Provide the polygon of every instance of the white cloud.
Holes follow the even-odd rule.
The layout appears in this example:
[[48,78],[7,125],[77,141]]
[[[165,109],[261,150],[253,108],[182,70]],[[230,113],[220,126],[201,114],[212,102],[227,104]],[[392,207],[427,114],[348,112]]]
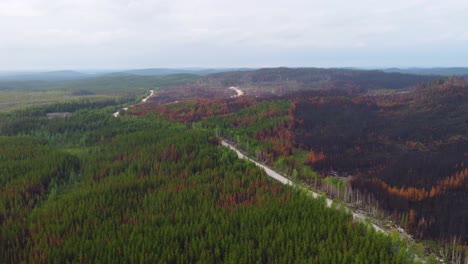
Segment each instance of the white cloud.
[[[459,0],[436,1],[432,0],[402,0],[386,1],[364,0],[349,1],[333,0],[326,1],[310,0],[254,0],[175,0],[169,1],[143,0],[3,0],[0,4],[0,68],[60,67],[60,57],[67,57],[67,63],[76,59],[76,67],[91,67],[98,64],[109,68],[116,63],[133,67],[138,65],[159,67],[180,65],[217,66],[244,66],[272,63],[285,65],[301,64],[299,52],[303,52],[303,66],[322,66],[310,61],[314,58],[343,54],[343,65],[358,61],[362,64],[373,65],[386,62],[376,62],[373,54],[402,50],[418,52],[422,50],[438,50],[458,48],[461,54],[460,60],[467,59],[465,19],[468,8],[468,2]],[[109,60],[109,66],[103,64],[102,59]],[[443,62],[433,61],[434,66]],[[289,53],[294,60],[288,59]],[[333,63],[340,62],[338,57]],[[280,50],[282,56],[277,55]]]
[[18,17],[22,18],[29,17],[33,17],[40,16],[41,12],[35,6],[33,2],[27,3],[29,2],[15,1],[9,0],[5,0],[1,2],[0,3],[0,17]]

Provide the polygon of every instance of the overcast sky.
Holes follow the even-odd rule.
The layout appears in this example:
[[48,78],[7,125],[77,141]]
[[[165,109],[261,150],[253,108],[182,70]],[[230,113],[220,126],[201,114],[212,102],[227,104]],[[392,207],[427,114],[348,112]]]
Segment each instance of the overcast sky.
[[394,0],[390,1],[374,0],[232,0],[48,0],[0,0],[0,70],[111,69],[160,67],[262,67],[269,66],[348,67],[401,67],[468,66],[468,0]]

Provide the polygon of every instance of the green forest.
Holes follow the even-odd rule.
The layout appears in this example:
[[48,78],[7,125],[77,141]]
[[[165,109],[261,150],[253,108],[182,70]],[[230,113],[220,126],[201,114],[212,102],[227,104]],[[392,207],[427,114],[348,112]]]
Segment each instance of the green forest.
[[[66,262],[159,263],[413,263],[415,255],[399,237],[377,232],[365,224],[354,222],[351,215],[340,210],[327,208],[324,199],[314,199],[295,189],[281,185],[268,177],[251,163],[238,159],[234,152],[220,146],[216,130],[162,119],[159,114],[147,114],[143,116],[125,115],[115,119],[111,114],[118,106],[114,101],[95,103],[67,103],[8,113],[0,115],[0,182],[1,259],[6,263],[62,263]],[[67,111],[73,115],[48,119],[47,113]]]
[[[4,108],[0,115],[0,195],[1,263],[92,263],[96,262],[195,263],[433,263],[437,257],[446,261],[461,261],[466,257],[467,230],[466,191],[468,186],[467,151],[467,78],[442,78],[409,75],[391,82],[395,76],[376,71],[301,69],[292,70],[279,68],[244,72],[221,73],[204,76],[180,75],[140,77],[123,75],[57,82],[47,91],[45,86],[0,92],[13,107]],[[221,140],[228,140],[249,157],[274,169],[292,180],[299,188],[283,185],[268,177],[265,172],[221,145]],[[69,93],[73,98],[33,102],[34,107],[23,106],[23,97],[36,92]],[[235,96],[228,85],[240,85],[246,96]],[[367,221],[354,221],[351,211],[366,215]],[[323,196],[317,200],[305,190],[314,190]],[[142,104],[141,99],[148,95],[149,88],[156,94]],[[325,197],[336,200],[332,208],[328,208]],[[430,80],[407,91],[405,86]],[[18,97],[8,100],[11,93],[18,93]],[[386,231],[375,231],[374,223]],[[118,118],[112,114],[120,110]]]

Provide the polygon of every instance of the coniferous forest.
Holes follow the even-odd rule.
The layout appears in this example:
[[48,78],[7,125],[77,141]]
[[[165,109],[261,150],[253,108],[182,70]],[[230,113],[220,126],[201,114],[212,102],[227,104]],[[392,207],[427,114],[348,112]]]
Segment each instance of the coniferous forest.
[[[412,263],[413,256],[399,239],[376,231],[362,223],[354,222],[348,213],[327,208],[323,199],[312,199],[301,192],[282,185],[266,177],[264,172],[248,162],[241,160],[231,151],[221,147],[212,130],[194,128],[162,119],[155,115],[115,118],[110,115],[112,104],[75,103],[44,107],[1,115],[0,159],[1,177],[1,202],[0,213],[2,244],[0,258],[7,263],[101,262],[124,263],[133,262],[154,263],[256,263]],[[59,111],[73,111],[73,115],[62,118],[47,118],[45,113]]]
[[[265,86],[251,96],[248,88],[246,96],[232,95],[226,86],[210,94],[211,87],[200,88],[205,80],[219,80],[221,74],[183,85],[158,88],[155,95],[145,103],[139,103],[142,97],[113,99],[66,102],[0,113],[0,191],[1,263],[61,263],[65,262],[156,263],[395,263],[432,262],[436,255],[449,261],[464,259],[468,226],[466,205],[467,183],[467,81],[463,78],[440,79],[421,84],[409,91],[387,93],[369,92],[362,88],[292,90],[279,96],[260,96]],[[369,204],[376,205],[383,215],[405,229],[414,238],[441,242],[443,246],[428,247],[426,241],[418,253],[413,239],[403,240],[395,230],[376,231],[370,223],[354,220],[350,212],[335,204],[328,209],[325,197],[315,199],[301,189],[283,185],[268,177],[265,172],[221,145],[222,138],[231,141],[248,156],[277,170],[295,182],[319,191],[357,210],[365,210]],[[179,92],[190,91],[175,101]],[[117,117],[112,113],[127,106]],[[456,246],[444,247],[449,242]]]
[[126,263],[339,264],[367,263],[468,264],[468,64],[467,0],[430,1],[416,0],[378,1],[316,1],[117,0],[0,0],[0,201],[0,264],[97,263]]

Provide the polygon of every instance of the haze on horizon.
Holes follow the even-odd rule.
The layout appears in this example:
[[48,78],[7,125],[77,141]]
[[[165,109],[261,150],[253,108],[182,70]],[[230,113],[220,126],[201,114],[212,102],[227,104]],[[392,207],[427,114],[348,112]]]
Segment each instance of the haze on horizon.
[[265,0],[252,1],[180,0],[167,1],[159,0],[1,0],[0,5],[0,70],[112,69],[162,67],[166,68],[185,67],[271,67],[278,66],[301,67],[458,67],[468,66],[468,32],[466,28],[466,15],[468,11],[468,1],[460,0],[435,1],[413,0],[375,1],[367,0],[343,1],[291,0],[287,1]]

